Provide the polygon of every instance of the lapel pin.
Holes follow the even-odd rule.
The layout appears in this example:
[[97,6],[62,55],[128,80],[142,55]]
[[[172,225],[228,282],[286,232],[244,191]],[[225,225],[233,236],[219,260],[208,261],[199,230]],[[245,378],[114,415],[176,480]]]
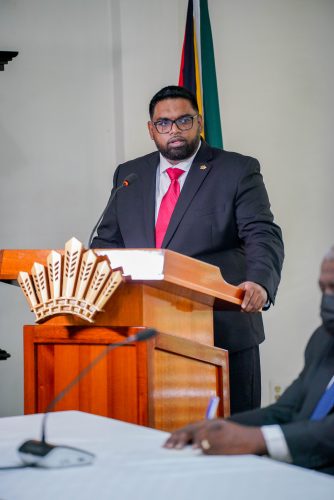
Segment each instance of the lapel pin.
[[200,170],[204,170],[208,167],[205,165],[201,165],[200,168]]

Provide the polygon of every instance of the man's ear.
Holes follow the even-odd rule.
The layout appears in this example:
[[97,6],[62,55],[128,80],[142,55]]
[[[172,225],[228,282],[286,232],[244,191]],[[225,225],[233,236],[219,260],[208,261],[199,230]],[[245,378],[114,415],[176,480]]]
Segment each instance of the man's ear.
[[204,121],[202,115],[199,114],[197,118],[198,123],[200,127],[200,132],[202,133],[204,129]]
[[153,131],[154,126],[152,122],[150,121],[149,120],[147,124],[149,133],[152,140],[154,140]]

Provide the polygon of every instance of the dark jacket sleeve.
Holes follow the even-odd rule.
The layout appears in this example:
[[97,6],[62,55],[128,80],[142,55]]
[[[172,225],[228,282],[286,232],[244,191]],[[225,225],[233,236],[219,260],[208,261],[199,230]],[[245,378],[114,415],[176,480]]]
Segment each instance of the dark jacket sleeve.
[[283,432],[294,464],[309,468],[321,470],[325,468],[331,469],[334,475],[334,414],[330,414],[321,421],[314,421],[308,420],[292,422],[281,426]]
[[[253,158],[229,152],[218,152],[214,151],[216,156],[213,161],[214,167],[210,173],[210,189],[204,190],[209,198],[206,203],[213,205],[215,200],[217,206],[215,212],[211,217],[212,232],[210,244],[202,255],[191,255],[219,267],[225,280],[230,283],[237,285],[244,281],[251,281],[262,285],[267,291],[270,302],[274,303],[281,276],[281,271],[284,258],[284,248],[281,229],[275,222],[266,188],[260,170],[259,162]],[[221,187],[220,191],[217,186]]]
[[260,166],[257,160],[249,158],[247,167],[239,180],[235,203],[236,217],[238,228],[238,236],[245,246],[246,268],[246,276],[248,281],[256,282],[261,285],[267,290],[270,301],[274,303],[278,285],[280,281],[281,273],[284,257],[284,249],[281,230],[279,226],[274,223],[274,218],[270,208],[270,203],[260,170]]
[[280,425],[287,424],[293,420],[296,410],[299,405],[299,400],[302,393],[302,374],[290,385],[282,395],[277,402],[264,408],[249,411],[233,415],[230,419],[235,422],[246,425],[253,426],[258,426],[279,424]]
[[324,331],[320,327],[312,336],[305,351],[305,365],[299,376],[287,389],[276,403],[265,408],[233,415],[230,419],[235,422],[249,426],[280,425],[285,437],[294,464],[313,469],[334,473],[334,413],[330,413],[327,417],[320,421],[311,421],[309,412],[305,415],[304,404],[314,376],[321,367],[322,361],[334,341],[324,338]]

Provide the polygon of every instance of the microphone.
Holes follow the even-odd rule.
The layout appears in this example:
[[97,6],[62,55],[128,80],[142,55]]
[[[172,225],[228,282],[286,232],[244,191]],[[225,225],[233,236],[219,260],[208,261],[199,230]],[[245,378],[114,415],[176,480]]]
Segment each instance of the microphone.
[[26,466],[31,466],[47,468],[62,468],[81,465],[87,465],[93,462],[95,455],[81,449],[63,445],[57,445],[51,444],[46,441],[46,423],[48,414],[55,406],[83,377],[89,373],[91,369],[101,361],[109,352],[118,347],[124,346],[130,343],[144,341],[154,337],[157,333],[156,330],[150,328],[128,337],[124,341],[110,344],[97,356],[60,392],[56,396],[49,404],[46,409],[42,422],[42,427],[41,440],[29,440],[25,442],[18,448],[18,452],[22,460]]
[[129,186],[130,185],[138,179],[138,175],[134,173],[130,173],[124,180],[121,185],[116,188],[116,189],[112,191],[107,204],[104,210],[93,229],[90,235],[88,242],[88,248],[90,248],[94,235],[95,232],[99,226],[107,210],[111,204],[115,197],[118,191]]

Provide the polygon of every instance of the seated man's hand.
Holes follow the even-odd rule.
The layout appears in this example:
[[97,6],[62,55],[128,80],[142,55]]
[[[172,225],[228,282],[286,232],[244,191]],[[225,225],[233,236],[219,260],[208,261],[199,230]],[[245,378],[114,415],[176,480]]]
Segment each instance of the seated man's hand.
[[253,454],[262,455],[267,452],[265,441],[262,433],[260,427],[249,427],[223,420],[212,421],[211,426],[200,428],[196,434],[195,439],[195,445],[200,447],[205,454],[221,454],[226,455]]
[[237,424],[221,419],[207,420],[192,424],[172,433],[164,445],[167,448],[172,448],[181,449],[187,444],[193,444],[193,447],[202,449],[203,453],[208,454],[236,455],[237,454],[253,454],[262,455],[267,453],[265,441],[260,428],[258,427],[248,427]]
[[260,285],[253,282],[247,281],[237,285],[245,291],[244,297],[242,302],[241,307],[244,312],[259,312],[268,301],[268,295],[266,290]]
[[200,429],[201,427],[206,427],[208,423],[213,421],[203,420],[186,426],[172,433],[164,444],[164,448],[171,448],[182,449],[187,445],[192,443],[194,447],[198,447],[195,443],[195,437]]

